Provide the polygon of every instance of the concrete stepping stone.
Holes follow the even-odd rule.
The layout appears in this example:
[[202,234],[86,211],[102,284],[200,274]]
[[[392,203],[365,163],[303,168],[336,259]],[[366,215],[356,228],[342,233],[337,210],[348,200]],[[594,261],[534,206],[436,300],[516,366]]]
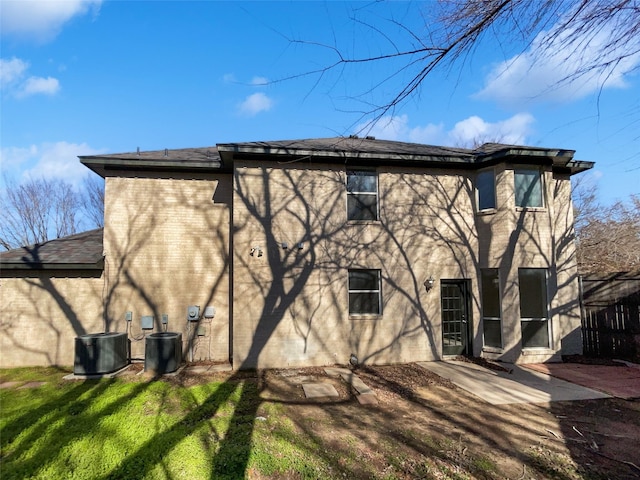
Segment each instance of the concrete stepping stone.
[[334,397],[340,397],[337,391],[333,385],[329,383],[306,383],[302,385],[306,398]]
[[378,403],[378,399],[375,393],[364,393],[356,396],[356,397],[358,401],[361,405],[377,405]]
[[[339,376],[357,391],[358,395],[358,401],[362,400],[359,397],[363,395],[371,395],[375,397],[374,391],[369,387],[351,370],[346,368],[332,367],[328,367],[324,369],[326,374],[332,376]],[[367,401],[365,398],[363,401]]]
[[42,382],[32,381],[33,382],[28,382],[17,388],[19,389],[36,388],[40,387],[45,384],[46,384],[46,382]]
[[12,388],[22,383],[23,382],[15,381],[8,381],[6,382],[0,383],[0,389]]
[[326,367],[324,370],[326,374],[330,376],[337,377],[345,375],[350,375],[353,373],[350,369],[346,368],[334,367]]

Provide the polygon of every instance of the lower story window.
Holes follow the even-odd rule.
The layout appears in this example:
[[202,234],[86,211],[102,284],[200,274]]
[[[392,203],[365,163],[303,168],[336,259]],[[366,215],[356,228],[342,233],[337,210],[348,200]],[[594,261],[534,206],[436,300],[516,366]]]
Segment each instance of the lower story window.
[[488,347],[502,348],[501,321],[500,289],[499,278],[499,273],[497,269],[483,269],[481,272],[481,285],[484,345]]
[[547,269],[525,268],[519,270],[519,285],[521,326],[522,344],[523,348],[550,348],[547,290]]
[[381,312],[381,280],[380,270],[370,269],[351,269],[349,272],[348,289],[349,295],[349,315],[379,315]]

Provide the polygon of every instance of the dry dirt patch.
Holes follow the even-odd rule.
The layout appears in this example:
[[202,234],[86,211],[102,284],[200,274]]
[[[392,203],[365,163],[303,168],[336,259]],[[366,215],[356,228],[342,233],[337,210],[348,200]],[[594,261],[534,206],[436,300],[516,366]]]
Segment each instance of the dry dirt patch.
[[[327,376],[323,368],[281,369],[199,375],[182,374],[169,380],[185,386],[212,380],[255,382],[259,389],[261,404],[277,403],[303,438],[320,447],[330,461],[351,473],[350,478],[382,478],[388,473],[390,478],[411,478],[572,479],[625,479],[640,478],[638,455],[640,448],[640,402],[611,399],[535,404],[491,405],[455,386],[450,382],[414,364],[389,366],[361,366],[354,371],[374,392],[378,399],[378,405],[360,405],[350,386],[340,378]],[[305,383],[331,383],[339,393],[337,398],[306,399],[301,385]]]
[[[469,475],[473,478],[622,478],[640,478],[640,471],[634,468],[640,448],[640,403],[615,399],[493,406],[456,387],[450,382],[414,364],[392,366],[360,367],[354,371],[376,394],[380,403],[375,406],[363,406],[354,400],[354,394],[344,382],[326,376],[321,369],[298,369],[291,375],[285,370],[269,371],[262,376],[263,399],[284,402],[288,415],[304,433],[311,435],[331,448],[348,451],[379,471],[389,468],[389,456],[399,459],[394,471],[405,469],[407,478],[414,478],[421,468],[426,471],[424,478],[439,478],[433,473],[447,471],[448,475]],[[305,399],[301,386],[291,379],[301,378],[313,381],[332,381],[340,393],[340,398],[319,402]],[[367,478],[367,473],[362,470],[360,478]]]

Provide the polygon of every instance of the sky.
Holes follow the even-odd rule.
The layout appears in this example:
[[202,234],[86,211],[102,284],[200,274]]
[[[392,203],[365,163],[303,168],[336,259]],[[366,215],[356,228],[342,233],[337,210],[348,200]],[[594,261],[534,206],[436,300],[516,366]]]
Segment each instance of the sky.
[[435,25],[424,25],[434,2],[258,2],[75,0],[56,1],[0,0],[1,182],[41,177],[60,178],[79,186],[90,171],[79,163],[78,155],[212,146],[218,143],[311,138],[358,134],[384,139],[452,146],[468,146],[480,140],[576,150],[575,159],[597,162],[595,168],[582,176],[590,188],[597,188],[600,200],[607,205],[640,192],[640,54],[631,56],[610,71],[604,84],[590,77],[558,86],[557,81],[581,64],[558,44],[544,61],[534,62],[537,37],[530,44],[488,38],[460,61],[431,74],[405,102],[384,113],[375,125],[370,124],[375,107],[384,104],[408,82],[420,62],[408,67],[405,57],[382,63],[353,63],[325,70],[342,58],[365,58],[413,48]]

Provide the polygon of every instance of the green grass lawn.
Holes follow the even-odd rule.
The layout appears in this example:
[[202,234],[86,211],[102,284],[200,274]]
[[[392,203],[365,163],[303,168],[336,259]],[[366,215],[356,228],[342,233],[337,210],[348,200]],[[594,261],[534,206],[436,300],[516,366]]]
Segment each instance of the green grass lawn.
[[[558,402],[548,405],[492,405],[478,402],[474,397],[410,365],[363,369],[359,374],[377,391],[378,406],[362,406],[345,385],[335,381],[340,396],[335,399],[305,399],[299,384],[283,371],[235,372],[230,377],[187,375],[157,380],[132,374],[122,378],[85,381],[63,381],[64,371],[48,368],[0,370],[0,383],[14,381],[19,384],[0,389],[0,479],[173,479],[237,479],[262,480],[341,479],[408,480],[538,478],[565,480],[628,478],[637,473],[634,450],[621,440],[638,438],[638,402],[609,399],[578,402]],[[297,373],[303,378],[331,381],[311,369]],[[46,382],[25,389],[27,382]],[[594,453],[595,439],[599,454]]]
[[109,479],[113,478],[194,479],[286,476],[287,472],[296,472],[295,478],[332,478],[330,463],[314,453],[314,445],[299,438],[285,416],[279,414],[280,405],[260,402],[256,382],[244,380],[208,383],[187,387],[164,381],[132,380],[61,381],[63,374],[50,369],[19,369],[2,371],[2,381],[48,381],[38,388],[10,388],[0,390],[0,440],[1,448],[0,475],[3,480],[33,478]]

